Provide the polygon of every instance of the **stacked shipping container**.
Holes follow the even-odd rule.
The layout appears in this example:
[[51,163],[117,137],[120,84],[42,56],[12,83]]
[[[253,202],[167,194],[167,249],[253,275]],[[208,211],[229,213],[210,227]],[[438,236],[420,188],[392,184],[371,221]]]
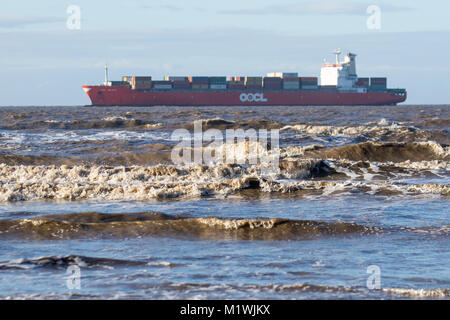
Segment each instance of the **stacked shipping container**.
[[151,89],[152,87],[152,77],[150,77],[144,76],[146,77],[140,76],[133,76],[128,78],[129,81],[131,77],[131,85],[133,89]]
[[209,77],[209,88],[212,89],[218,89],[222,90],[227,88],[227,84],[226,77],[224,76],[217,76],[213,77]]
[[305,90],[312,89],[318,89],[318,78],[316,77],[301,77],[300,80],[300,84],[302,89],[307,89]]
[[169,81],[172,83],[173,89],[190,89],[191,87],[188,77],[182,76],[165,76],[164,79],[165,81]]
[[189,79],[190,84],[191,82],[191,87],[192,89],[201,90],[208,89],[209,87],[209,78],[206,76],[190,76]]
[[229,82],[228,80],[227,85],[228,89],[240,90],[245,89],[245,77],[229,77]]
[[129,82],[125,81],[111,81],[109,82],[111,86],[128,86],[128,87],[130,86]]
[[245,85],[247,89],[261,89],[263,84],[263,78],[261,77],[250,77],[246,76],[245,79]]
[[282,78],[278,77],[264,77],[263,82],[264,89],[271,90],[278,90],[282,89],[282,85],[283,81]]
[[358,78],[355,84],[356,86],[361,87],[368,88],[370,83],[369,80],[369,78]]
[[271,73],[267,73],[267,77],[273,77],[284,78],[293,78],[298,77],[298,73],[293,73],[277,72],[273,72]]
[[165,90],[172,89],[173,86],[171,81],[161,80],[159,81],[153,81],[153,89],[161,89]]
[[300,88],[300,84],[299,79],[298,77],[284,77],[283,80],[283,89],[288,90],[297,90]]
[[[275,72],[268,73],[266,77],[252,77],[248,76],[244,77],[240,76],[233,77],[229,77],[228,82],[225,76],[215,76],[211,77],[205,76],[165,76],[163,81],[152,81],[152,77],[142,76],[123,76],[121,81],[110,81],[109,84],[115,86],[130,86],[134,89],[151,89],[151,88],[164,90],[175,89],[199,89],[204,90],[208,89],[219,90],[232,89],[236,90],[253,89],[280,90],[299,90],[300,88],[306,90],[318,89],[318,77],[298,77],[298,73],[292,73]],[[370,88],[374,90],[383,90],[387,88],[387,78],[373,77],[371,78],[358,78],[355,84],[358,87]],[[321,86],[321,88],[328,89],[333,89],[337,87],[333,86]]]
[[370,88],[373,89],[377,90],[378,89],[386,89],[387,85],[387,80],[386,78],[372,77],[374,78],[370,78]]

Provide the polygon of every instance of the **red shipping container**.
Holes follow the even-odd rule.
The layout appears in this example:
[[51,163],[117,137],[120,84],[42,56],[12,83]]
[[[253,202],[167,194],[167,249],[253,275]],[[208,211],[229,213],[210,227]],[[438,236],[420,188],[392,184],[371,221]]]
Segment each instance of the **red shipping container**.
[[317,82],[318,78],[316,77],[300,77],[300,80],[303,82]]
[[283,78],[275,77],[265,77],[264,79],[264,83],[281,83],[282,79]]

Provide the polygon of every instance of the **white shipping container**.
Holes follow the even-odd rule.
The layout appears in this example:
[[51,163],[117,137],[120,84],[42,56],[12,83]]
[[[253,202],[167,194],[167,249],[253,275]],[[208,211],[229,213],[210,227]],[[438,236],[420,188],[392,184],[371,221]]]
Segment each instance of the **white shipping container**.
[[210,87],[212,89],[226,89],[227,87],[227,85],[225,84],[211,84]]
[[188,77],[182,76],[165,76],[164,79],[166,81],[188,81]]
[[298,73],[294,73],[278,72],[274,72],[270,73],[267,73],[267,77],[272,77],[289,78],[296,78],[298,77]]
[[281,72],[274,72],[270,73],[267,73],[267,77],[277,77],[281,78],[283,77],[283,73]]

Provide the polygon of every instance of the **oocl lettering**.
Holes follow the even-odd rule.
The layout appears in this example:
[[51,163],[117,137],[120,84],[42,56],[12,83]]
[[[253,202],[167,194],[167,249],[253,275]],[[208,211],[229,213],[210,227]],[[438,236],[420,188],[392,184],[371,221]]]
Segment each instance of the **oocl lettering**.
[[247,93],[242,93],[240,96],[240,101],[243,102],[247,102],[245,101],[252,102],[266,102],[268,101],[267,98],[264,98],[264,94],[262,93],[253,93],[245,94]]

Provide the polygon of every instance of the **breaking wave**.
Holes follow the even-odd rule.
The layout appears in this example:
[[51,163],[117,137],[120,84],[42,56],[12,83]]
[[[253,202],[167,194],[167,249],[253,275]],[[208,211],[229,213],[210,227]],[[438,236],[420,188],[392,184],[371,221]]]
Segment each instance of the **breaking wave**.
[[[393,232],[406,232],[432,236],[448,236],[450,232],[450,226],[428,227],[390,227],[392,228],[362,225],[351,222],[283,219],[279,218],[259,218],[251,219],[239,218],[233,219],[213,217],[196,217],[176,216],[153,212],[127,213],[109,213],[87,212],[88,213],[55,214],[12,220],[0,220],[0,238],[15,238],[39,240],[56,239],[113,238],[132,238],[146,236],[156,236],[182,238],[217,239],[254,240],[274,241],[283,240],[303,240],[326,236],[365,235]],[[75,258],[71,256],[62,260],[44,259],[32,262],[27,260],[26,264],[62,264],[75,263]],[[117,264],[126,264],[129,262],[116,260],[101,260],[102,263]],[[88,265],[92,265],[95,261],[83,259]]]
[[132,266],[147,265],[147,263],[138,261],[123,260],[106,258],[101,258],[72,255],[66,256],[56,256],[42,257],[30,259],[17,259],[0,263],[0,270],[17,269],[27,269],[36,267],[47,268],[66,268],[70,265],[76,265],[85,268],[105,267],[124,266]]
[[125,116],[115,116],[98,119],[88,120],[89,119],[67,121],[61,120],[52,120],[54,119],[45,120],[27,121],[13,122],[9,124],[3,124],[0,128],[4,130],[13,130],[36,129],[64,129],[71,130],[94,129],[121,128],[133,128],[150,129],[159,127],[163,124],[153,122],[146,120],[137,119]]
[[[150,212],[122,214],[106,214],[93,212],[95,213],[79,213],[59,215],[47,215],[29,219],[7,220],[0,221],[0,238],[45,239],[103,238],[122,238],[149,236],[187,237],[191,238],[214,239],[264,240],[266,241],[310,239],[321,236],[329,236],[373,234],[381,232],[379,228],[343,222],[328,222],[308,220],[294,220],[273,218],[259,219],[226,219],[214,217],[195,218],[172,216]],[[72,258],[58,263],[74,262]],[[54,263],[46,258],[43,263]]]
[[388,143],[366,142],[331,148],[319,151],[313,150],[305,154],[328,159],[347,159],[357,161],[361,160],[366,161],[389,162],[418,161],[441,160],[450,160],[450,146],[442,145],[432,141],[425,142],[399,143]]
[[295,131],[309,136],[322,137],[357,137],[364,140],[377,141],[381,142],[394,141],[411,142],[418,141],[437,140],[445,143],[449,143],[448,131],[437,126],[434,130],[426,130],[411,126],[402,125],[395,123],[388,124],[386,121],[381,121],[376,123],[357,126],[337,126],[327,125],[305,124],[299,124],[287,125],[281,128],[280,131]]
[[[62,165],[40,166],[10,166],[0,163],[0,201],[20,201],[45,199],[76,200],[96,199],[111,200],[145,200],[163,198],[226,196],[247,189],[253,189],[268,193],[276,192],[283,193],[314,191],[320,194],[328,194],[346,191],[354,191],[374,193],[378,192],[412,194],[425,193],[450,195],[450,187],[444,184],[410,184],[393,181],[333,181],[310,179],[316,177],[326,177],[334,174],[359,175],[344,167],[332,166],[323,161],[303,159],[305,160],[282,161],[278,171],[266,176],[261,171],[262,165],[243,165],[221,164],[213,166],[196,165],[179,167],[171,165],[143,166],[75,166]],[[360,175],[371,175],[368,170]]]

